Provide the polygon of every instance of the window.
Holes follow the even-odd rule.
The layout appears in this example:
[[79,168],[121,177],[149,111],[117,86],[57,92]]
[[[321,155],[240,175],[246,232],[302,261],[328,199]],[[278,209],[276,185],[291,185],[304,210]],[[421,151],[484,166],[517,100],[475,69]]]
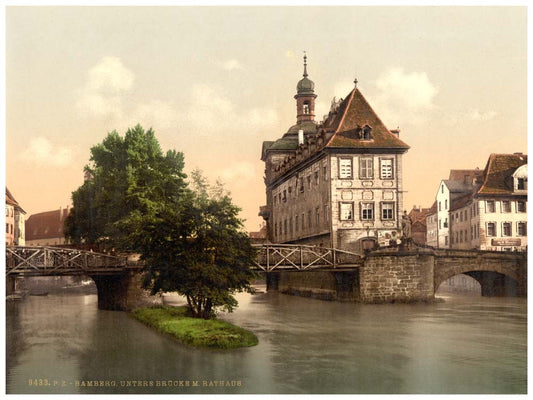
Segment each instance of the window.
[[297,214],[295,217],[295,232],[298,232],[299,228],[299,217]]
[[316,207],[315,211],[316,221],[316,226],[318,227],[320,223],[320,211],[319,207]]
[[285,236],[288,232],[287,225],[287,219],[285,219],[284,222],[284,226],[283,230],[285,234]]
[[317,169],[314,173],[315,186],[316,185],[320,184],[319,183],[319,172]]
[[303,113],[306,114],[310,114],[310,107],[309,102],[304,102],[303,105]]
[[511,236],[511,223],[509,222],[506,222],[502,223],[502,236]]
[[462,243],[463,241],[463,232],[461,229],[459,236],[459,242]]
[[487,225],[487,236],[491,237],[492,236],[496,236],[496,224],[493,222],[488,222]]
[[381,219],[384,220],[394,220],[394,203],[382,203],[381,215]]
[[444,228],[448,228],[448,220],[446,217],[443,224]]
[[371,140],[372,138],[371,134],[371,130],[370,126],[366,125],[365,126],[363,129],[362,136],[363,141],[364,140]]
[[324,216],[323,218],[324,222],[327,222],[328,220],[328,207],[325,203],[323,207],[323,212]]
[[286,190],[283,190],[283,194],[282,199],[283,202],[286,202],[287,198]]
[[441,203],[439,200],[438,207],[439,211],[441,211],[442,210]]
[[511,206],[510,201],[506,200],[503,200],[501,204],[503,214],[504,213],[510,213],[511,211]]
[[339,216],[340,220],[353,220],[353,203],[351,202],[341,202],[339,206],[340,210]]
[[462,222],[463,220],[463,211],[460,211],[459,216],[459,221]]
[[446,198],[445,201],[445,207],[444,205],[445,211],[448,207],[448,202]]
[[517,189],[520,190],[527,190],[527,179],[525,178],[517,178]]
[[361,158],[360,161],[359,167],[359,172],[360,178],[364,179],[373,178],[373,159],[371,158]]
[[490,200],[486,202],[486,212],[489,213],[494,213],[495,211],[495,202],[492,200]]
[[517,225],[517,232],[518,236],[527,236],[527,227],[526,222],[518,222]]
[[381,174],[381,179],[393,179],[393,160],[391,159],[382,159],[380,160],[381,164],[381,168],[380,166]]
[[442,222],[439,218],[439,222],[438,220],[439,224],[439,229],[442,229]]
[[516,208],[518,213],[519,212],[526,212],[526,205],[525,201],[517,201]]
[[325,164],[323,167],[323,180],[326,181],[328,177],[327,174],[327,167]]
[[6,233],[9,233],[9,225],[10,224],[6,223]]
[[445,245],[448,245],[448,236],[445,236]]
[[292,236],[293,233],[293,221],[292,216],[289,221],[289,231]]
[[361,220],[373,220],[374,218],[374,203],[361,203]]
[[350,158],[339,158],[339,178],[342,179],[352,179],[352,159]]
[[444,185],[442,185],[441,188],[441,193],[444,193]]
[[300,192],[303,193],[304,191],[304,186],[303,177],[301,177],[298,179],[299,183]]
[[308,187],[310,190],[311,186],[311,175],[308,175],[307,178]]
[[310,209],[307,213],[308,228],[311,228],[312,226],[312,220],[311,211]]
[[278,226],[277,222],[275,222],[274,227],[274,234],[277,238],[278,232]]

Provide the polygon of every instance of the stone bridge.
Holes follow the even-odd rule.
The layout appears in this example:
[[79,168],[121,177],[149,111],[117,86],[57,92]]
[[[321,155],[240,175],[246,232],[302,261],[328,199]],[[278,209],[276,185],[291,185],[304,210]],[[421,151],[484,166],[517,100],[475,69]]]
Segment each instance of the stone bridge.
[[437,249],[414,247],[408,250],[393,248],[374,251],[359,260],[353,260],[345,264],[327,265],[312,271],[307,271],[286,265],[286,269],[267,274],[267,289],[278,290],[284,293],[330,300],[353,301],[365,303],[378,303],[432,301],[440,284],[454,275],[463,274],[469,275],[480,283],[483,296],[527,296],[527,253]]
[[[521,253],[433,249],[416,247],[406,250],[395,248],[374,251],[363,257],[350,251],[309,246],[268,244],[259,246],[257,261],[251,268],[266,272],[267,290],[278,290],[284,293],[330,300],[355,301],[366,303],[380,303],[432,301],[440,284],[455,274],[468,274],[479,282],[484,296],[527,296],[527,253]],[[158,302],[160,298],[151,297],[141,287],[143,265],[131,259],[66,248],[42,247],[6,247],[6,286],[8,294],[14,290],[16,276],[86,275],[95,281],[98,292],[98,308],[110,310],[129,310],[142,304]]]

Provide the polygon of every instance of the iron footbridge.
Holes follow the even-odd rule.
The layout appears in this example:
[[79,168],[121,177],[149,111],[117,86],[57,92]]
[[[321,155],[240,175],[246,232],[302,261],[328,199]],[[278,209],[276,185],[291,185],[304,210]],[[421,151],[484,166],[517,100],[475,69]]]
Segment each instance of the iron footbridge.
[[348,251],[318,246],[301,245],[279,244],[262,244],[253,246],[258,250],[256,262],[252,268],[258,270],[266,272],[281,271],[300,271],[333,270],[339,271],[346,270],[351,270],[363,266],[363,259],[360,254]]

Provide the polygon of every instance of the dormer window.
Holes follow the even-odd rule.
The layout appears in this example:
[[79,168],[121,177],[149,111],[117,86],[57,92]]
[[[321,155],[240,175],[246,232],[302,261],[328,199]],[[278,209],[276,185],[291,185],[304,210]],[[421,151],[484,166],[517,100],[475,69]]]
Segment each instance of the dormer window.
[[525,178],[517,178],[517,190],[527,190],[527,179]]
[[372,138],[371,131],[371,127],[367,125],[365,125],[362,130],[362,139],[365,140],[371,140]]

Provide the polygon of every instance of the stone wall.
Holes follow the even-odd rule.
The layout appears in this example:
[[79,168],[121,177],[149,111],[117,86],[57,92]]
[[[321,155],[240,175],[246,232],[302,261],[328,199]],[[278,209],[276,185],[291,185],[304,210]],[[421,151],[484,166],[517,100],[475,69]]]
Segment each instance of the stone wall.
[[317,272],[293,271],[295,272],[281,272],[268,274],[273,276],[270,280],[275,280],[275,284],[269,287],[273,289],[285,294],[305,297],[309,297],[323,300],[356,301],[359,295],[358,290],[358,271],[324,272],[315,271]]
[[369,255],[360,271],[360,298],[362,303],[384,303],[430,301],[434,299],[434,287],[433,283],[434,267],[434,256],[423,252],[401,252],[385,255],[378,252]]

